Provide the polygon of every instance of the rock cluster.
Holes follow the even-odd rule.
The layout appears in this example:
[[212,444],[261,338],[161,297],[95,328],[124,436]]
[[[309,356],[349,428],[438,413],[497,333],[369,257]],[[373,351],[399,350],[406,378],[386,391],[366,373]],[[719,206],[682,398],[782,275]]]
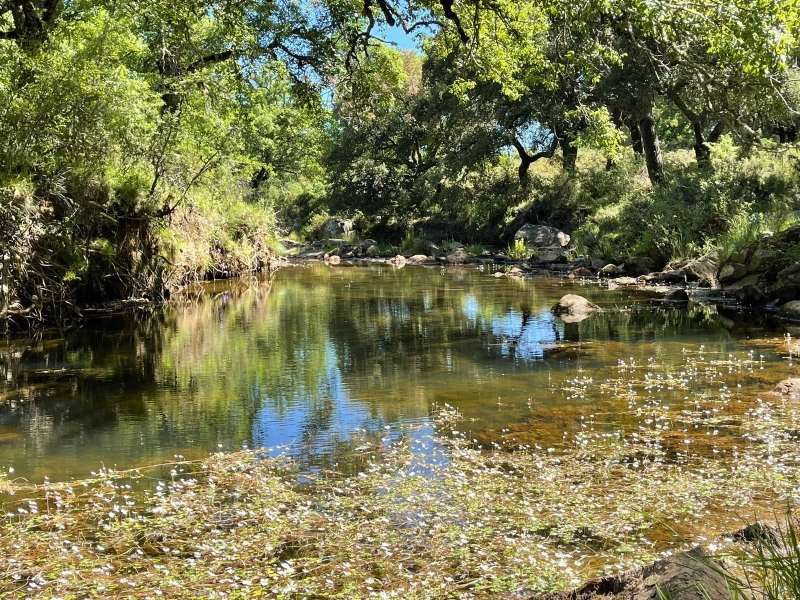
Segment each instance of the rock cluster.
[[514,240],[522,240],[527,248],[532,252],[532,262],[539,264],[562,263],[567,263],[566,248],[572,240],[570,236],[554,227],[542,225],[525,224],[514,234]]
[[800,303],[792,302],[800,297],[800,227],[793,227],[775,236],[765,237],[732,254],[718,266],[718,282],[723,292],[735,298],[741,303],[758,306],[772,302],[777,305],[785,303],[780,312],[781,317],[792,320],[800,320]]

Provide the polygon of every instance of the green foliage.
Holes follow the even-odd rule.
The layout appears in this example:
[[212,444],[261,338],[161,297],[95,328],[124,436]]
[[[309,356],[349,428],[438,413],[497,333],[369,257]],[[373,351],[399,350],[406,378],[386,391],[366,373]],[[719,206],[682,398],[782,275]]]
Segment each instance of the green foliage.
[[[47,22],[21,21],[8,5],[0,6],[0,24],[12,33],[0,40],[0,161],[0,197],[4,210],[0,244],[14,254],[5,304],[15,313],[44,317],[66,301],[95,302],[130,297],[160,297],[166,285],[177,285],[221,271],[229,274],[261,268],[274,243],[278,217],[291,222],[314,205],[325,190],[320,162],[327,149],[326,118],[319,95],[299,83],[299,73],[307,68],[278,48],[299,34],[285,19],[291,13],[296,25],[310,14],[237,2],[222,7],[199,0],[185,4],[165,3],[46,2],[27,0],[19,8],[44,17],[44,5],[57,5]],[[259,27],[270,27],[276,45],[268,50],[254,40]],[[321,59],[329,51],[321,39],[311,44]],[[317,30],[312,24],[304,35]]]
[[589,217],[575,230],[575,237],[583,252],[617,262],[635,254],[647,254],[662,264],[674,259],[696,256],[718,245],[727,254],[761,237],[762,230],[778,231],[788,225],[787,217],[798,208],[796,196],[800,181],[790,162],[766,153],[754,153],[746,158],[740,158],[719,148],[715,157],[716,170],[709,173],[691,169],[678,153],[671,157],[675,162],[667,165],[667,179],[663,185],[653,189],[641,176],[630,170],[620,178],[603,171],[590,172],[579,177],[566,201],[569,206],[582,206]]
[[416,236],[412,230],[408,231],[406,236],[403,240],[400,247],[401,251],[414,254],[430,254],[431,250],[431,242],[424,237],[424,235]]
[[509,245],[507,249],[507,255],[512,258],[518,260],[525,260],[531,257],[532,252],[527,246],[524,239],[519,238],[514,240],[513,244]]
[[[381,216],[383,225],[405,231],[419,218],[456,223],[472,240],[497,243],[524,221],[549,222],[578,231],[578,244],[610,259],[643,252],[662,260],[699,252],[721,240],[727,248],[749,241],[758,227],[749,215],[762,213],[768,221],[795,209],[796,178],[786,160],[763,153],[799,137],[800,78],[794,68],[800,16],[791,1],[770,0],[732,5],[716,0],[701,5],[644,0],[569,2],[498,1],[486,6],[416,0],[402,6],[391,0],[376,5],[328,0],[316,3],[195,0],[183,2],[21,0],[0,5],[0,183],[6,215],[2,242],[19,260],[10,275],[15,287],[3,301],[21,311],[57,304],[41,302],[35,281],[66,282],[53,298],[89,300],[161,295],[165,281],[184,281],[213,272],[231,251],[240,255],[239,267],[261,264],[280,227],[313,232],[318,214]],[[425,55],[398,51],[369,37],[377,26],[402,20],[406,26],[434,17],[438,24],[424,40]],[[666,166],[661,159],[658,131],[670,153]],[[633,150],[647,156],[647,179]],[[46,265],[47,274],[28,272],[28,265]],[[98,252],[103,240],[112,243],[116,252]],[[169,273],[178,254],[182,268]]]

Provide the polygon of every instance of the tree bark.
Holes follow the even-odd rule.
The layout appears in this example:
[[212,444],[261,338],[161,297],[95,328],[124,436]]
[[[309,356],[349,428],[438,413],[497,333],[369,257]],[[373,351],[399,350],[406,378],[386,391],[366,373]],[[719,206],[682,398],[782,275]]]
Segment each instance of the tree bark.
[[576,139],[574,134],[567,132],[566,131],[559,141],[562,151],[562,166],[565,171],[569,173],[574,173],[576,169],[576,165],[578,153],[578,148],[573,143]]
[[708,143],[715,143],[723,133],[724,129],[724,125],[720,120],[709,135],[707,140],[705,136],[705,130],[708,120],[708,114],[706,110],[699,114],[690,109],[677,92],[676,90],[670,90],[667,95],[690,123],[692,127],[695,140],[694,149],[698,166],[700,170],[707,171],[712,170],[713,166],[711,160],[711,149]]
[[652,184],[657,185],[663,181],[663,157],[658,136],[655,120],[653,114],[654,101],[652,92],[647,92],[642,98],[639,105],[638,118],[638,126],[641,136],[642,145],[647,167],[649,177]]
[[12,21],[15,29],[0,32],[0,39],[14,40],[21,48],[30,49],[46,40],[62,8],[61,0],[18,0],[0,6],[0,18],[10,12]]
[[635,118],[631,116],[626,119],[626,124],[630,131],[631,142],[634,153],[641,156],[644,152],[640,130]]
[[708,171],[712,169],[710,148],[706,143],[702,124],[695,120],[692,124],[695,140],[694,148],[697,164],[700,170]]
[[521,161],[518,170],[520,182],[523,186],[529,180],[529,169],[531,164],[542,158],[551,158],[553,155],[558,145],[558,139],[554,134],[550,147],[546,150],[537,152],[533,155],[529,154],[524,146],[515,135],[512,139],[512,144],[517,151]]

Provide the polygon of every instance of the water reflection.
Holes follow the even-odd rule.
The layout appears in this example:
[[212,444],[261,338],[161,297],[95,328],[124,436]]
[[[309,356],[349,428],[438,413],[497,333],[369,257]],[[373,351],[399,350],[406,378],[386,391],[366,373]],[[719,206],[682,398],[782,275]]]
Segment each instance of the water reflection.
[[[63,337],[51,332],[38,340],[8,340],[0,349],[0,467],[14,466],[17,474],[33,479],[80,477],[100,465],[124,467],[172,458],[176,454],[198,458],[217,448],[234,449],[244,444],[277,448],[284,446],[310,466],[340,466],[355,446],[350,433],[380,437],[400,422],[425,425],[432,402],[454,403],[475,420],[474,428],[508,422],[525,415],[532,403],[541,408],[557,408],[565,402],[558,383],[581,372],[601,372],[621,359],[655,357],[678,364],[684,345],[702,343],[723,352],[741,349],[713,310],[693,304],[689,309],[658,309],[646,302],[632,303],[620,292],[607,292],[590,285],[552,280],[496,279],[476,269],[445,271],[439,268],[329,267],[285,268],[270,282],[219,282],[209,286],[190,303],[178,304],[157,313],[99,319]],[[578,292],[608,310],[582,322],[568,324],[550,314],[549,307],[565,293]]]

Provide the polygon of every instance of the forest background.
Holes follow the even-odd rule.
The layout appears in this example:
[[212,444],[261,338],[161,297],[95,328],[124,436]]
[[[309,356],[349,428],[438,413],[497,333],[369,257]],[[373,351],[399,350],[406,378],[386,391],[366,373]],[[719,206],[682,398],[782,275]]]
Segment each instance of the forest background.
[[[544,223],[573,232],[579,254],[611,261],[644,254],[661,264],[717,249],[728,253],[799,220],[797,137],[800,123],[799,2],[795,0],[579,0],[188,0],[178,3],[161,0],[0,0],[0,308],[5,320],[28,323],[70,317],[86,304],[133,298],[158,299],[199,279],[263,270],[288,236],[299,240],[316,238],[332,214],[355,219],[357,234],[391,245],[405,239],[423,245],[451,238],[475,244],[507,244],[521,223]],[[415,50],[399,50],[383,38],[399,36],[416,42]],[[780,256],[781,267],[800,258],[799,245]]]

